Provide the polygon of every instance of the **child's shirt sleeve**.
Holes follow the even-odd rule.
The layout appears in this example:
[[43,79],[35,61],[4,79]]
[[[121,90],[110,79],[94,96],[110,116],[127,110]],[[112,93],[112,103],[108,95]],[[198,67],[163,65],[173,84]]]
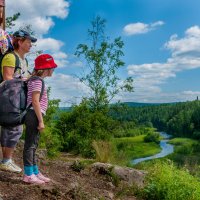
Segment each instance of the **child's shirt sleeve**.
[[41,93],[42,87],[42,81],[40,80],[35,80],[31,81],[31,82],[29,86],[32,92],[36,92],[37,91]]

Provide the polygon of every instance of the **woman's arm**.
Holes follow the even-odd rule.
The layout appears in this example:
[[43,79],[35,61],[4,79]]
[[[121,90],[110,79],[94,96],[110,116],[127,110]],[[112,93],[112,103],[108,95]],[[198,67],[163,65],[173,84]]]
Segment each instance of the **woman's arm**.
[[3,71],[3,80],[9,80],[13,79],[14,70],[15,68],[14,67],[10,67],[4,66]]
[[40,103],[39,98],[40,100],[40,92],[38,91],[34,91],[32,94],[32,105],[33,107],[39,122],[38,129],[40,131],[41,131],[45,128],[43,120],[43,117],[41,112]]

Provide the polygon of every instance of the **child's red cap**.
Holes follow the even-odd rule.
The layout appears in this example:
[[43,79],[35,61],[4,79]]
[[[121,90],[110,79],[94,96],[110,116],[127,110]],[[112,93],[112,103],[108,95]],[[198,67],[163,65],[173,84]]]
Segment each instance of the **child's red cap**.
[[49,69],[56,68],[57,66],[57,65],[54,61],[53,57],[51,55],[47,54],[42,54],[38,56],[35,60],[35,65],[34,69],[36,70],[40,70]]

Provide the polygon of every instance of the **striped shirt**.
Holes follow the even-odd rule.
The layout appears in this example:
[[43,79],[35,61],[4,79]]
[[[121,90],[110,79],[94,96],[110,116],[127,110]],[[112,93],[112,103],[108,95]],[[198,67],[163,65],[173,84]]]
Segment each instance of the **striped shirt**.
[[[42,85],[42,81],[40,80],[32,80],[28,81],[28,90],[27,101],[27,105],[30,105],[32,102],[32,93],[36,91],[39,91],[41,94]],[[40,105],[41,111],[43,114],[46,114],[46,111],[48,106],[48,102],[47,91],[45,87],[44,90],[44,91],[40,101]]]

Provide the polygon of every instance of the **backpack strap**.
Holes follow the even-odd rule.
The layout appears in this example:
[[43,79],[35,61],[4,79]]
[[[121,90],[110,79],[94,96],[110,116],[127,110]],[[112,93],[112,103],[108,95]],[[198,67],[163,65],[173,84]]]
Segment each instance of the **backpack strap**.
[[[28,61],[26,57],[25,59],[27,66],[28,69]],[[28,70],[29,75],[33,74]]]
[[9,51],[11,52],[8,52],[3,55],[1,55],[0,62],[0,75],[1,83],[3,81],[2,66],[2,61],[5,55],[11,53],[9,54],[13,54],[15,57],[15,66],[14,73],[18,70],[16,69],[21,69],[20,65],[20,61],[18,55],[15,55],[17,54],[13,51]]
[[[18,55],[13,51],[9,53],[13,54],[15,57],[15,66],[14,73],[19,69],[21,69],[20,64],[20,60]],[[20,78],[21,78],[21,77],[20,76]]]
[[[40,97],[39,101],[41,101],[42,96],[44,92],[44,86],[45,88],[44,81],[41,77],[35,76],[33,76],[29,78],[26,82],[28,83],[28,81],[33,80],[41,80],[42,84],[41,93],[40,92]],[[21,114],[21,119],[23,119],[27,112],[32,106],[32,102],[31,104],[27,106],[27,107]]]

